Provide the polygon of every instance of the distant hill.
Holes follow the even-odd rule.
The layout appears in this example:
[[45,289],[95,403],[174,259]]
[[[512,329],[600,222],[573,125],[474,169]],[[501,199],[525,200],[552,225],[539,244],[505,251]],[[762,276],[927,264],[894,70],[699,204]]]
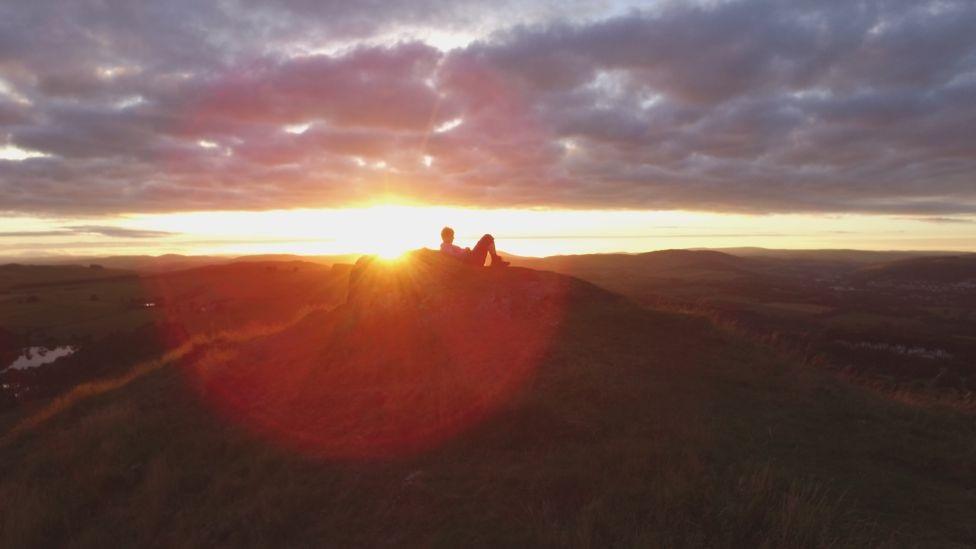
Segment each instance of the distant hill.
[[714,251],[676,249],[636,254],[596,254],[553,256],[541,258],[513,258],[513,264],[582,276],[599,272],[610,273],[626,272],[631,274],[659,278],[667,278],[722,279],[751,276],[762,270],[762,264],[749,259]]
[[915,252],[869,252],[853,250],[769,250],[758,248],[736,248],[723,252],[712,250],[669,250],[636,254],[600,254],[557,256],[538,258],[511,258],[514,265],[549,270],[578,277],[645,303],[659,303],[661,299],[694,302],[704,299],[734,297],[778,302],[787,301],[814,302],[823,297],[815,293],[817,287],[874,282],[902,283],[913,282],[934,282],[953,283],[976,279],[976,254],[920,256]]
[[917,282],[928,283],[956,283],[970,281],[976,282],[976,253],[966,255],[935,257],[926,257],[909,259],[865,267],[854,273],[854,279],[860,282],[874,282],[907,283]]
[[42,257],[16,260],[10,259],[9,263],[20,263],[34,265],[81,266],[97,265],[105,268],[126,270],[146,273],[176,271],[211,265],[217,265],[242,261],[305,261],[328,265],[354,262],[361,254],[316,255],[276,254],[263,254],[239,256],[219,256],[197,255],[165,254],[157,256],[148,255],[116,256]]
[[660,289],[679,287],[719,287],[768,284],[785,276],[777,266],[770,266],[766,260],[739,257],[715,251],[699,250],[666,250],[636,254],[600,254],[557,256],[541,258],[512,258],[512,263],[519,266],[552,271],[577,277],[641,302],[656,302],[662,298]]
[[128,270],[113,268],[104,268],[99,265],[86,266],[76,265],[65,266],[59,265],[25,265],[13,263],[0,266],[0,290],[5,289],[39,287],[53,285],[60,285],[77,284],[101,280],[107,280],[135,276],[134,272]]
[[840,249],[771,249],[755,247],[739,247],[737,248],[716,248],[711,250],[748,258],[767,258],[837,263],[838,264],[861,265],[880,263],[929,256],[958,255],[958,252],[940,251],[883,251]]
[[179,270],[207,265],[225,263],[231,261],[231,257],[170,254],[157,255],[146,255],[104,256],[54,257],[40,257],[27,260],[32,264],[65,266],[94,264],[107,268],[128,270],[142,272],[157,272]]
[[270,261],[305,261],[329,266],[340,263],[353,263],[364,254],[355,254],[317,255],[276,254],[247,255],[236,257],[232,261],[239,262]]
[[[671,270],[673,274],[687,269],[713,272],[727,272],[741,268],[743,272],[773,270],[819,269],[824,272],[849,272],[864,266],[914,258],[961,255],[957,252],[876,251],[831,249],[815,250],[798,250],[743,247],[735,248],[668,250],[633,254],[617,253],[569,255],[536,258],[507,255],[521,265],[537,265],[541,262],[567,269],[586,268],[600,263],[604,267],[615,265],[623,268],[634,264],[665,276],[664,271]],[[353,263],[361,254],[313,255],[279,254],[262,254],[238,256],[220,256],[166,254],[157,256],[145,255],[119,256],[39,257],[27,259],[0,259],[0,263],[20,263],[36,265],[83,265],[97,264],[109,268],[147,272],[173,271],[208,265],[220,264],[238,261],[285,261],[300,260],[330,265],[338,263]],[[738,264],[724,256],[750,260]]]
[[[523,268],[471,269],[432,252],[416,252],[399,261],[362,263],[353,271],[350,298],[332,310],[314,311],[298,319],[189,338],[159,358],[134,364],[116,377],[80,386],[63,396],[0,414],[0,492],[3,501],[18,501],[0,512],[0,546],[234,546],[673,546],[677,547],[968,546],[975,542],[972,446],[976,433],[972,418],[962,412],[867,391],[716,328],[700,318],[651,310],[573,277]],[[720,256],[672,254],[670,263],[720,269],[741,267]],[[197,273],[219,285],[231,271],[218,265]],[[260,279],[270,265],[243,266]],[[270,286],[264,300],[274,299],[277,286]]]

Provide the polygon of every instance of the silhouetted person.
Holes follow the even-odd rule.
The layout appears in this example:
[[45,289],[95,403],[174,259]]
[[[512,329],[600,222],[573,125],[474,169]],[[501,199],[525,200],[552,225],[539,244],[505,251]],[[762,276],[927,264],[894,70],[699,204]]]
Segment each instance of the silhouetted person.
[[486,257],[490,255],[492,259],[491,266],[496,267],[502,267],[506,266],[510,263],[505,261],[497,254],[494,239],[491,234],[485,234],[478,242],[473,249],[467,248],[461,248],[453,244],[454,240],[454,230],[448,226],[441,230],[442,242],[440,246],[440,251],[465,263],[480,267],[484,266]]

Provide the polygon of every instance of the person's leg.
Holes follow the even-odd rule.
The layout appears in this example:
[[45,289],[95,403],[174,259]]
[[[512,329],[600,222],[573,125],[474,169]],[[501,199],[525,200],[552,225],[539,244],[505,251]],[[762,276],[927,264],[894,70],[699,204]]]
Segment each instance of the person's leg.
[[494,241],[491,235],[485,234],[478,242],[472,250],[468,260],[474,265],[480,267],[484,266],[486,258],[490,254],[493,258],[496,257]]

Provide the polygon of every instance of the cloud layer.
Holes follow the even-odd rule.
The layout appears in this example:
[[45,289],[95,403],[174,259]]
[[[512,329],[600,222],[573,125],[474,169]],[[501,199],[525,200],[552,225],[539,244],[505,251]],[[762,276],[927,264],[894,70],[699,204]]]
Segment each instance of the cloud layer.
[[10,238],[25,239],[30,238],[60,236],[89,236],[93,235],[124,239],[135,239],[158,238],[173,236],[177,233],[162,231],[131,229],[113,226],[81,225],[48,230],[8,231],[0,231],[0,239]]
[[504,3],[495,8],[460,2],[217,2],[39,1],[0,6],[0,145],[46,155],[0,162],[0,212],[72,214],[335,206],[364,201],[381,194],[405,196],[432,203],[486,206],[681,209],[747,212],[873,212],[924,215],[976,214],[976,4],[970,1],[807,1],[748,0],[699,4],[664,2],[644,10],[599,2]]

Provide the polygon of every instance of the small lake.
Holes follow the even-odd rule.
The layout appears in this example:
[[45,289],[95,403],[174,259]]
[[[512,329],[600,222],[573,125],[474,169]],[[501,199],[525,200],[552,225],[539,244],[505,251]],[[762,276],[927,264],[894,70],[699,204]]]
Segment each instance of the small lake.
[[78,349],[73,346],[60,346],[52,348],[33,346],[24,349],[21,355],[1,371],[9,369],[20,370],[32,368],[51,363],[58,359],[73,354]]

